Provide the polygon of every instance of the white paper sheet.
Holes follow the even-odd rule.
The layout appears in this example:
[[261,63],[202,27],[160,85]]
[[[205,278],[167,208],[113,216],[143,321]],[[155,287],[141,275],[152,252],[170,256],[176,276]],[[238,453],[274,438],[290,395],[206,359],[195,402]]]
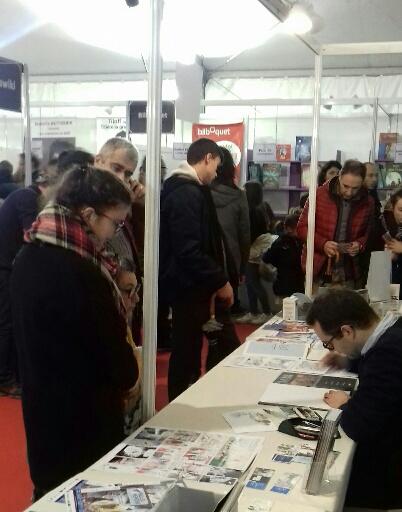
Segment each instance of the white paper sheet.
[[277,431],[280,423],[286,419],[287,415],[278,407],[269,407],[271,408],[246,409],[227,412],[222,414],[227,422],[236,433],[262,432],[273,431]]

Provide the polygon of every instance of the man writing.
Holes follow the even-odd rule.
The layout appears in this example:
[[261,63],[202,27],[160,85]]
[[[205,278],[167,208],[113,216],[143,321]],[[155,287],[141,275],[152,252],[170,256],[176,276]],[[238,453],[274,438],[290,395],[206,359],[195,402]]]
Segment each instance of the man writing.
[[[316,285],[322,283],[339,284],[354,289],[361,287],[360,279],[361,275],[358,255],[364,251],[374,211],[373,199],[369,195],[367,190],[363,185],[366,173],[365,165],[355,160],[347,160],[338,176],[332,179],[317,189],[316,206],[314,248],[314,267],[313,274]],[[307,242],[309,202],[307,202],[300,217],[297,229],[298,238]],[[302,257],[302,265],[305,271],[306,257],[306,247],[304,247]]]
[[346,500],[348,506],[386,509],[402,508],[402,442],[400,434],[402,415],[402,320],[399,315],[389,313],[381,320],[360,295],[350,290],[331,290],[315,299],[307,317],[307,323],[312,326],[324,345],[330,351],[321,362],[326,366],[358,372],[359,380],[358,390],[351,397],[342,391],[330,391],[325,393],[324,401],[333,408],[339,408],[343,410],[340,424],[345,433],[357,443]]
[[211,298],[216,294],[216,299],[228,307],[233,304],[233,291],[225,271],[225,260],[221,233],[214,205],[208,185],[215,178],[217,169],[222,160],[220,148],[216,143],[208,139],[200,139],[192,144],[188,150],[187,161],[182,163],[165,182],[161,198],[160,261],[159,287],[161,300],[172,305],[172,337],[173,347],[169,365],[168,385],[169,399],[173,400],[198,378],[200,373],[202,338],[202,326],[209,319]]

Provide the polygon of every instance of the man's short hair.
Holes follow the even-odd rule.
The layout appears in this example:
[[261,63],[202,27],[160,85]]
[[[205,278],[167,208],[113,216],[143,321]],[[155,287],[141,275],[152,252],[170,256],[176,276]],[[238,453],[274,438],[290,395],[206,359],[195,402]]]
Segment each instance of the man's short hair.
[[0,183],[2,183],[7,182],[12,180],[13,168],[12,164],[8,161],[4,160],[0,162]]
[[98,154],[102,156],[107,156],[116,151],[122,149],[126,152],[128,158],[134,165],[134,167],[137,167],[139,157],[137,148],[130,142],[125,139],[120,138],[116,137],[108,140],[101,148]]
[[204,159],[206,155],[211,154],[213,158],[219,157],[222,163],[224,160],[223,153],[218,145],[213,141],[204,137],[193,142],[190,146],[188,150],[187,157],[187,161],[189,165],[194,165],[198,163]]
[[361,177],[363,181],[364,180],[366,176],[366,168],[364,164],[357,160],[352,159],[348,159],[350,160],[345,161],[344,165],[340,172],[340,176],[343,176],[347,174],[352,174],[352,175]]
[[299,219],[299,215],[297,214],[290,214],[286,216],[284,223],[284,227],[286,228],[295,229],[297,226]]
[[332,289],[315,298],[307,315],[306,321],[309,326],[313,326],[317,321],[326,334],[334,336],[340,333],[340,329],[342,325],[349,325],[357,329],[365,329],[370,327],[379,319],[377,315],[362,296],[354,291],[346,289]]

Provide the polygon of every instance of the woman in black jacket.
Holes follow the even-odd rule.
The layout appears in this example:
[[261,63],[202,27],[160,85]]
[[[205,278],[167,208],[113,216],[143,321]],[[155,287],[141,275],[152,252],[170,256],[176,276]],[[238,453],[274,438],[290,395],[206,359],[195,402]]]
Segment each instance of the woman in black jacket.
[[65,177],[58,191],[55,202],[47,206],[40,214],[25,238],[27,243],[16,258],[11,280],[11,290],[14,326],[22,379],[22,399],[30,472],[35,487],[34,498],[38,498],[73,475],[85,469],[123,439],[124,416],[123,401],[127,392],[135,383],[138,377],[138,368],[131,348],[126,341],[126,320],[122,299],[113,279],[116,268],[103,252],[103,246],[121,226],[131,206],[130,194],[126,186],[111,173],[97,169],[73,169]]

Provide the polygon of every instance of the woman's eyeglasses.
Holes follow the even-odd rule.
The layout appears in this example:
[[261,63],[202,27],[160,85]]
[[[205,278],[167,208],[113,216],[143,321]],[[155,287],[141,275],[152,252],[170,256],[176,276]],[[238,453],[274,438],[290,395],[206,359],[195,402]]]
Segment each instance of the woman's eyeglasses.
[[115,233],[119,232],[123,227],[125,225],[125,221],[117,221],[107,215],[103,213],[98,213],[98,215],[106,218],[113,223],[113,224],[115,228]]

